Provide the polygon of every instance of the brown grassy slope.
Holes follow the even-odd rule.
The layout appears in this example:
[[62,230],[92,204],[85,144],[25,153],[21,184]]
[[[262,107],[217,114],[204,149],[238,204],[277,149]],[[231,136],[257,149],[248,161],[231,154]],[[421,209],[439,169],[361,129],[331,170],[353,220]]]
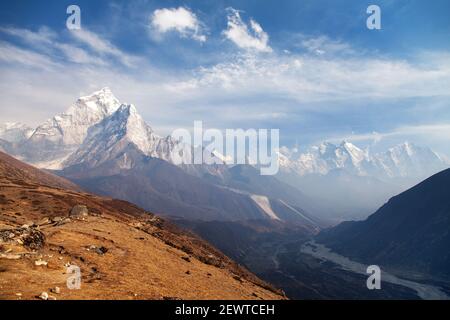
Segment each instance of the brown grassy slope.
[[[279,299],[284,298],[281,294],[200,239],[129,203],[60,188],[65,184],[64,180],[30,167],[0,153],[0,299],[34,299],[44,291],[58,299],[159,299],[170,298],[193,299]],[[80,290],[69,290],[66,285],[66,267],[69,263],[81,267],[82,282]],[[91,213],[85,217],[68,217],[73,205],[86,205]],[[39,241],[30,241],[27,233],[42,234],[46,237],[43,246],[38,249]],[[59,294],[50,293],[50,289],[56,287],[62,289]],[[35,261],[44,260],[48,265],[36,266]],[[31,225],[29,229],[20,229],[23,224]],[[106,249],[104,254],[98,248]]]
[[74,191],[82,191],[80,187],[70,181],[58,176],[36,168],[30,165],[24,163],[12,157],[5,153],[0,151],[0,170],[2,177],[13,183],[16,179],[20,183],[28,183],[48,186]]

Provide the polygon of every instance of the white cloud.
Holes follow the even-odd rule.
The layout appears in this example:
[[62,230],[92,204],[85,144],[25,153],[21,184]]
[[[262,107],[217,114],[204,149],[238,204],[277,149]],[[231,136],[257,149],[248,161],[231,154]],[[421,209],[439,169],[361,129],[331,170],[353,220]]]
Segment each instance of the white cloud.
[[56,33],[51,30],[47,27],[43,27],[39,28],[37,32],[31,31],[32,30],[10,27],[0,27],[0,32],[12,36],[20,38],[27,43],[34,44],[49,44],[57,37]]
[[301,46],[305,48],[309,52],[317,55],[332,54],[354,54],[355,52],[350,45],[344,42],[336,40],[333,40],[328,37],[323,35],[316,37],[306,37],[300,34],[300,42]]
[[282,99],[291,99],[298,102],[306,103],[322,101],[343,101],[347,99],[382,98],[402,98],[444,96],[449,96],[448,83],[450,83],[450,59],[446,56],[434,56],[434,60],[428,60],[424,63],[414,63],[402,60],[388,59],[366,56],[349,56],[345,58],[331,56],[321,56],[302,54],[278,55],[263,56],[247,53],[207,68],[199,68],[192,79],[172,84],[173,89],[181,93],[197,93],[212,92],[217,99],[225,99],[230,96],[240,97],[245,96],[268,95]]
[[267,33],[262,29],[261,25],[252,19],[250,21],[250,29],[248,26],[242,19],[239,11],[229,7],[227,17],[228,21],[227,25],[227,29],[223,31],[223,33],[227,39],[231,40],[234,43],[239,47],[243,49],[248,49],[257,51],[262,52],[271,52],[272,48],[268,45],[269,37]]
[[450,142],[450,124],[442,123],[435,124],[431,124],[411,125],[407,125],[399,127],[391,132],[383,134],[383,137],[395,135],[408,136],[421,135],[426,136],[434,140],[445,140],[446,142]]
[[150,22],[152,26],[157,32],[162,33],[173,31],[180,33],[182,37],[188,37],[201,42],[206,42],[206,36],[201,31],[201,24],[197,17],[190,9],[182,7],[177,8],[168,8],[158,9],[154,11],[150,18]]
[[[42,27],[35,31],[25,29],[10,27],[0,27],[0,32],[17,38],[23,41],[27,46],[32,46],[34,50],[40,51],[42,56],[49,60],[51,56],[56,56],[61,53],[69,62],[84,64],[91,64],[104,66],[108,64],[106,60],[101,58],[101,56],[109,55],[118,59],[124,64],[129,66],[137,59],[128,55],[119,50],[106,40],[102,39],[97,35],[86,30],[75,30],[70,33],[79,43],[87,45],[92,52],[88,52],[71,41],[64,43],[55,32],[46,27]],[[20,56],[24,56],[24,52],[36,56],[30,60],[35,62],[37,53],[27,49],[21,49],[15,46],[15,50],[21,51]],[[12,57],[13,60],[20,59]]]
[[11,45],[5,42],[0,42],[0,61],[8,63],[17,63],[25,66],[42,69],[50,69],[59,65],[51,59],[44,55],[38,53],[23,49],[16,47],[18,46]]
[[66,57],[70,62],[81,64],[93,64],[97,65],[106,66],[108,63],[100,58],[91,55],[86,51],[82,49],[69,44],[61,43],[55,43],[55,48],[59,49]]
[[81,29],[79,30],[72,30],[70,33],[74,38],[88,46],[92,50],[98,54],[103,55],[111,56],[117,58],[122,63],[127,66],[133,66],[137,64],[137,58],[133,56],[127,54],[122,51],[116,47],[109,41],[100,37],[96,34],[85,29]]

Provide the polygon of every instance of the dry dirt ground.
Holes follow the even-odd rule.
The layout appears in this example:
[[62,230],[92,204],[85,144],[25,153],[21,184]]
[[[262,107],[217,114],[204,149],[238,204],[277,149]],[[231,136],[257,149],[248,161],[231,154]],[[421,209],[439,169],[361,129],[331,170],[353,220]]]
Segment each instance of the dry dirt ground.
[[[77,187],[61,179],[23,164],[4,154],[0,154],[0,299],[38,299],[43,292],[47,293],[50,299],[262,299],[285,299],[283,294],[238,265],[208,244],[195,236],[127,202],[100,197],[81,192]],[[77,266],[81,269],[81,289],[69,289],[66,282],[74,276],[67,273],[69,264]],[[79,205],[86,206],[89,211],[87,215],[70,215],[72,208]]]

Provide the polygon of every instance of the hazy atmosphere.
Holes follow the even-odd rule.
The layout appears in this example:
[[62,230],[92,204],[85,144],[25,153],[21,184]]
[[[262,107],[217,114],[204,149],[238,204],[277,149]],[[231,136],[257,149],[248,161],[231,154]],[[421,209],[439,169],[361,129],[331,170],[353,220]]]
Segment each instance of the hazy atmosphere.
[[332,300],[332,308],[311,305],[314,312],[344,307],[353,310],[339,300],[450,300],[450,0],[283,0],[202,0],[182,1],[120,0],[38,1],[25,0],[0,2],[0,293],[0,300],[117,300],[107,308],[121,306],[118,300],[145,300],[146,314],[161,310],[165,319],[215,318],[260,316],[278,320],[309,306],[308,300]]

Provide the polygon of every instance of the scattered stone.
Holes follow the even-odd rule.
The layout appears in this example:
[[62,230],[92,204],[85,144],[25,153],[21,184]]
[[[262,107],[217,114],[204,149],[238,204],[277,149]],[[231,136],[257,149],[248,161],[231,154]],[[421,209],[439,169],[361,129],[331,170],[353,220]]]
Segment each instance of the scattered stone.
[[51,289],[50,288],[50,292],[57,294],[60,294],[60,288],[59,287],[55,287]]
[[48,296],[48,300],[57,300],[56,297],[52,296]]
[[56,217],[51,220],[55,223],[55,226],[60,226],[68,223],[72,220],[68,217]]
[[88,216],[89,212],[87,206],[83,205],[75,205],[71,210],[69,216],[74,217],[83,217]]
[[101,246],[101,247],[95,249],[97,250],[95,250],[97,254],[102,255],[108,252],[108,249],[106,247]]
[[108,248],[102,246],[100,247],[96,247],[95,245],[91,245],[87,248],[85,249],[88,251],[93,251],[100,255],[102,255],[108,252]]
[[188,271],[187,270],[185,274],[190,275],[191,273],[189,270]]
[[52,221],[48,220],[50,219],[46,217],[44,218],[37,223],[40,227],[40,225],[45,225],[50,223]]
[[[90,270],[89,274],[87,276],[87,283],[91,283],[95,281],[101,280],[103,276],[102,275],[97,267],[91,267]],[[123,281],[119,281],[119,284],[124,284],[124,282]]]
[[47,292],[42,292],[39,296],[40,299],[44,300],[48,300],[49,298],[49,296]]
[[42,232],[37,230],[33,228],[31,228],[28,233],[24,235],[22,239],[23,243],[23,245],[33,250],[35,250],[39,249],[43,247],[45,243],[45,236]]
[[21,259],[21,255],[11,254],[6,254],[0,253],[0,258],[11,260],[16,260]]
[[184,257],[180,257],[187,262],[191,262],[190,258],[188,257],[182,256]]
[[48,262],[41,259],[37,260],[35,262],[36,267],[37,266],[47,266],[48,264]]

